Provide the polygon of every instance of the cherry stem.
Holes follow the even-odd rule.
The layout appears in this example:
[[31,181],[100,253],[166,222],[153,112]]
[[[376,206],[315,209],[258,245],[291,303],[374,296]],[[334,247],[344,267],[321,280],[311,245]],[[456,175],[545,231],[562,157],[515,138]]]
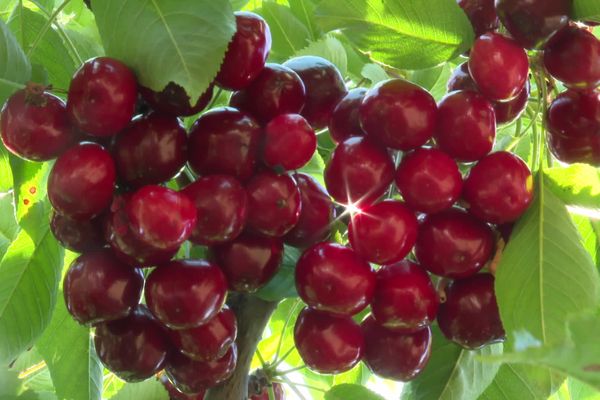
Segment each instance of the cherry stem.
[[62,10],[69,4],[71,0],[65,0],[50,16],[47,20],[43,27],[41,28],[33,42],[30,48],[28,49],[27,54],[28,58],[30,58],[50,27],[54,22]]
[[302,385],[291,382],[287,377],[283,376],[282,376],[280,377],[281,381],[280,383],[284,383],[288,385],[295,393],[300,399],[305,400],[307,400],[305,398],[295,385],[301,386],[303,386]]
[[291,373],[301,370],[306,368],[306,365],[301,365],[303,366],[296,367],[288,370],[282,371],[276,371],[275,376],[284,376]]
[[281,331],[280,337],[278,343],[277,349],[274,357],[274,361],[275,365],[279,365],[278,359],[282,346],[287,327],[290,323],[291,319],[295,312],[298,306],[301,302],[300,299],[296,299],[296,300],[289,313],[287,317],[283,327]]
[[274,389],[273,385],[270,385],[268,388],[268,394],[269,400],[276,400],[275,393],[274,394]]
[[279,365],[294,351],[295,347],[292,347],[278,360],[272,365],[272,368],[276,368]]
[[267,368],[267,364],[261,353],[259,349],[257,347],[256,354],[263,369],[265,369]]
[[287,384],[291,383],[293,385],[307,388],[311,390],[322,392],[326,392],[327,391],[321,388],[305,384],[293,382],[290,382],[288,379],[288,382],[286,382],[282,380],[274,379],[273,382]]
[[211,100],[211,101],[207,108],[205,109],[209,110],[214,107],[214,106],[218,100],[223,91],[223,89],[219,87],[216,93]]

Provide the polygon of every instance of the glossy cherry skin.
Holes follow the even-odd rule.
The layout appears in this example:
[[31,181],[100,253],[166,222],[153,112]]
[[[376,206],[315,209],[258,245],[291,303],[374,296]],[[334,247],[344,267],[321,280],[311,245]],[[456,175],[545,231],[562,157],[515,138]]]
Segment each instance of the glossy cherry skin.
[[370,316],[361,324],[365,342],[365,349],[364,362],[374,374],[386,379],[405,382],[413,379],[422,372],[429,360],[432,340],[430,327],[426,327],[413,333],[406,333],[389,330],[375,322],[374,318]]
[[491,101],[507,101],[516,97],[524,89],[528,76],[529,64],[526,52],[519,44],[512,39],[497,33],[487,33],[475,40],[470,54],[469,65],[469,71],[474,81],[483,95]]
[[447,84],[447,90],[449,93],[454,91],[461,90],[468,90],[478,92],[479,90],[477,86],[473,80],[470,74],[469,69],[468,62],[464,62],[455,69],[452,74]]
[[469,205],[469,211],[478,218],[491,223],[498,224],[516,221],[528,208],[533,198],[533,177],[526,163],[517,156],[507,152],[497,152],[489,155],[477,163],[471,170],[465,181],[463,196],[465,200]]
[[324,178],[327,190],[336,201],[343,204],[354,204],[358,206],[372,203],[384,194],[393,180],[394,172],[394,166],[393,161],[386,149],[367,137],[352,137],[339,144],[333,152],[324,172]]
[[[272,383],[273,391],[275,396],[274,400],[285,400],[285,394],[283,389],[282,384],[276,382]],[[269,395],[269,391],[267,387],[264,387],[262,392],[260,394],[256,394],[249,397],[249,400],[270,400]]]
[[169,336],[174,345],[186,356],[198,361],[211,361],[219,359],[223,357],[235,341],[237,334],[237,321],[234,312],[226,307],[206,323],[195,328],[179,330],[169,330]]
[[302,208],[298,222],[293,229],[284,236],[284,240],[286,244],[296,247],[305,248],[327,239],[331,233],[331,225],[335,217],[336,211],[332,200],[326,191],[315,179],[308,175],[303,173],[297,173],[293,175],[300,191]]
[[528,79],[525,87],[518,96],[512,100],[505,102],[492,102],[495,112],[496,124],[506,124],[511,122],[520,117],[527,107],[530,93],[530,83]]
[[300,192],[293,178],[287,174],[279,175],[269,170],[265,170],[256,174],[246,185],[248,197],[248,215],[247,226],[249,230],[268,236],[281,237],[288,233],[296,224],[299,220],[302,206]]
[[300,169],[310,161],[317,148],[317,139],[314,130],[303,116],[296,114],[283,114],[276,117],[266,125],[263,152],[263,160],[266,165],[276,169],[293,170]]
[[304,302],[313,308],[333,314],[349,316],[354,315],[363,310],[373,298],[375,286],[375,274],[369,264],[358,256],[354,250],[335,243],[327,242],[322,242],[307,249],[297,262],[295,274],[297,291]]
[[432,148],[421,148],[409,153],[405,154],[396,172],[395,179],[396,184],[406,204],[414,210],[426,213],[435,213],[450,208],[460,197],[463,183],[461,174],[457,164],[450,156],[440,150]]
[[549,130],[555,133],[559,133],[566,137],[582,137],[588,135],[600,135],[600,90],[596,90],[587,92],[581,92],[573,90],[567,90],[559,95],[551,104],[547,113],[547,120]]
[[263,124],[267,123],[272,119],[281,114],[291,114],[300,113],[304,106],[306,101],[306,92],[304,84],[296,72],[282,65],[268,63],[265,67],[251,84],[243,90],[234,93],[229,101],[231,106],[247,112]]
[[106,244],[103,235],[103,228],[102,224],[104,220],[102,216],[89,220],[76,220],[62,215],[58,213],[54,212],[51,217],[50,228],[54,236],[63,247],[75,252],[81,253],[102,248]]
[[98,57],[86,61],[74,75],[69,88],[67,104],[67,110],[73,124],[82,131],[94,136],[110,136],[117,133],[128,125],[134,113],[138,94],[136,78],[132,71],[125,65],[119,61],[108,57]]
[[347,91],[344,80],[340,72],[335,65],[323,58],[314,56],[301,56],[290,59],[282,65],[289,68],[298,74],[303,81],[306,91],[306,102],[301,114],[306,118],[315,129],[321,129],[326,127],[333,111],[340,100],[346,95]]
[[206,391],[201,391],[195,394],[191,395],[186,394],[180,391],[170,382],[166,374],[162,374],[159,379],[161,383],[167,392],[170,400],[203,400],[206,393]]
[[437,107],[434,98],[424,89],[417,85],[402,79],[393,79],[386,81],[380,82],[367,92],[359,109],[361,125],[368,136],[391,148],[404,151],[414,149],[423,145],[431,138],[434,132]]
[[74,140],[74,134],[69,122],[64,102],[59,98],[49,93],[31,93],[27,88],[13,93],[3,107],[0,116],[0,132],[2,141],[8,150],[20,157],[32,161],[46,161],[58,157]]
[[380,265],[395,262],[404,258],[411,250],[416,241],[418,225],[415,215],[403,202],[394,200],[385,200],[379,203],[369,206],[352,216],[348,229],[348,235],[351,246],[359,256],[368,261]]
[[184,88],[178,85],[173,82],[169,82],[165,88],[161,92],[156,92],[148,88],[140,87],[139,91],[143,99],[154,111],[165,114],[175,116],[191,116],[199,113],[208,105],[212,98],[213,94],[213,85],[210,86],[197,100],[192,106],[190,99]]
[[502,23],[521,46],[532,49],[540,46],[553,34],[568,23],[571,10],[572,0],[495,0],[496,11]]
[[438,324],[443,334],[450,340],[468,349],[477,349],[492,343],[503,341],[505,335],[502,325],[494,291],[494,277],[489,273],[475,275],[469,278],[455,281],[449,284],[445,289],[446,301],[440,305],[438,315]]
[[202,245],[213,245],[228,242],[239,236],[245,226],[248,212],[246,191],[239,181],[233,177],[225,175],[211,175],[200,178],[182,191],[195,205],[198,217],[190,239],[194,243]]
[[568,136],[557,132],[549,131],[547,138],[549,147],[555,157],[559,160],[566,163],[586,163],[595,166],[600,166],[600,135],[596,134],[588,134],[572,136]]
[[140,305],[126,318],[99,324],[96,328],[94,339],[96,353],[106,368],[125,381],[131,382],[144,380],[149,378],[163,369],[170,347],[164,328],[159,323],[150,313],[145,306]]
[[115,164],[109,153],[100,145],[89,143],[85,143],[71,148],[60,156],[52,168],[48,180],[48,197],[55,210],[64,215],[77,219],[90,219],[98,215],[110,205],[113,194],[116,176]]
[[306,307],[298,316],[294,330],[294,341],[297,349],[302,359],[311,370],[324,374],[336,374],[350,370],[361,360],[364,350],[364,341],[360,326],[347,316],[336,316]]
[[117,260],[110,250],[105,249],[86,253],[74,260],[64,278],[64,296],[67,308],[75,320],[82,324],[93,325],[102,322],[124,318],[137,306],[140,299],[144,282],[143,274],[138,270],[129,267]]
[[499,20],[494,5],[494,0],[457,0],[458,5],[462,8],[467,15],[474,29],[476,36],[489,32],[497,30],[499,26]]
[[365,134],[360,123],[360,114],[359,112],[360,106],[367,92],[367,89],[360,87],[351,90],[341,99],[333,111],[328,126],[332,140],[336,143],[342,142],[348,138],[355,136],[364,136]]
[[145,295],[146,303],[154,315],[164,324],[173,329],[184,329],[193,328],[206,323],[219,313],[224,305],[227,289],[227,282],[225,277],[218,266],[205,260],[178,260],[164,264],[153,270],[146,280]]
[[266,284],[275,274],[281,265],[284,249],[282,239],[260,236],[244,233],[235,240],[212,248],[212,251],[217,262],[226,276],[231,290],[242,292],[254,292]]
[[241,180],[246,180],[252,176],[257,160],[259,146],[262,134],[261,129],[256,120],[245,113],[232,108],[223,107],[211,110],[201,116],[193,125],[190,131],[188,143],[188,158],[190,167],[199,175],[222,174],[231,175]]

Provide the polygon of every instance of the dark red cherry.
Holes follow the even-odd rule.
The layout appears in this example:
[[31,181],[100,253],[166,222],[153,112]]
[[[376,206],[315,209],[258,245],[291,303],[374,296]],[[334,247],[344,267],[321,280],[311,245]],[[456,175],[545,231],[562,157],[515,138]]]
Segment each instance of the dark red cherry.
[[303,82],[306,90],[306,102],[301,114],[306,118],[315,129],[321,129],[326,127],[334,109],[341,99],[346,95],[347,91],[344,80],[340,72],[335,65],[323,58],[314,56],[301,56],[290,59],[282,65],[294,71],[299,75]]
[[190,239],[194,243],[202,245],[213,245],[228,242],[236,238],[242,231],[246,223],[248,210],[247,205],[248,201],[246,191],[239,181],[233,177],[225,175],[210,175],[199,179],[185,188],[182,192],[193,202],[196,208],[198,218]]
[[586,163],[595,166],[600,166],[600,135],[596,134],[581,134],[572,136],[568,136],[557,132],[549,131],[547,136],[549,147],[555,157],[559,160],[566,163]]
[[443,334],[450,340],[468,349],[476,349],[492,343],[503,341],[505,335],[501,321],[494,291],[494,276],[487,274],[478,274],[469,278],[455,281],[449,284],[445,289],[446,301],[440,305],[438,315],[438,324]]
[[206,323],[221,311],[224,304],[227,290],[227,282],[225,277],[218,266],[205,260],[177,260],[162,265],[155,269],[147,278],[145,290],[145,297],[147,305],[154,315],[163,323],[173,329],[182,329],[193,328]]
[[139,87],[140,94],[153,111],[174,116],[189,116],[197,114],[203,110],[208,105],[212,98],[213,94],[213,84],[196,100],[195,104],[190,103],[190,98],[184,88],[173,82],[169,82],[165,88],[161,92],[157,92],[145,87]]
[[248,195],[248,214],[247,227],[253,231],[267,236],[280,237],[285,235],[295,226],[299,219],[302,206],[300,192],[293,178],[287,174],[280,175],[266,170],[256,174],[248,183],[246,187]]
[[352,137],[339,144],[332,154],[324,172],[324,178],[327,189],[331,196],[338,202],[345,204],[363,205],[372,203],[384,194],[393,180],[394,172],[394,164],[392,158],[384,147],[365,137]]
[[130,382],[148,379],[163,369],[170,347],[164,328],[159,323],[150,313],[145,306],[140,305],[126,318],[99,324],[96,328],[94,339],[96,353],[106,368],[122,379]]
[[166,374],[161,374],[159,379],[161,383],[167,392],[170,400],[203,400],[206,393],[206,391],[200,391],[199,393],[191,395],[186,394],[178,390],[169,380]]
[[317,148],[317,139],[314,130],[308,122],[301,115],[295,114],[284,114],[276,117],[267,124],[265,130],[265,136],[263,150],[263,161],[267,166],[279,169],[290,170],[300,169],[310,161]]
[[405,154],[396,172],[395,181],[406,204],[416,211],[427,213],[435,213],[451,207],[459,199],[462,189],[462,177],[457,164],[452,158],[442,151],[434,148],[422,148],[409,153]]
[[236,317],[233,311],[226,307],[203,325],[194,328],[179,330],[169,330],[169,335],[174,345],[186,356],[199,361],[210,361],[219,359],[223,357],[235,341],[237,334],[237,324]]
[[364,136],[364,132],[361,126],[359,108],[367,92],[367,89],[360,87],[350,90],[340,101],[332,113],[328,127],[332,140],[336,143],[342,142],[348,138],[355,136]]
[[74,252],[81,253],[102,248],[106,244],[103,235],[103,227],[104,219],[102,216],[89,220],[76,220],[62,215],[58,213],[54,212],[51,217],[50,228],[54,236],[62,246]]
[[366,134],[388,147],[404,151],[414,149],[423,145],[431,138],[434,132],[437,107],[434,98],[424,89],[417,85],[402,79],[394,79],[380,82],[368,91],[360,107],[360,118],[361,124]]
[[469,211],[481,220],[496,224],[500,224],[515,221],[528,209],[533,197],[533,178],[528,166],[522,159],[511,153],[502,151],[491,154],[479,161],[471,170],[465,182],[463,193],[463,197],[469,205]]
[[308,175],[303,173],[295,173],[294,177],[300,191],[302,208],[298,222],[292,230],[284,236],[285,243],[292,246],[304,248],[327,239],[331,232],[331,226],[335,217],[335,208],[333,202],[326,191],[315,179]]
[[74,75],[69,88],[67,104],[67,108],[71,121],[82,131],[94,136],[110,136],[117,133],[127,126],[134,113],[138,94],[136,78],[132,71],[125,65],[119,61],[108,57],[98,57],[86,61]]
[[566,137],[581,137],[589,135],[600,135],[600,91],[596,90],[587,92],[580,92],[573,90],[567,90],[559,95],[551,104],[548,110],[547,117],[548,127],[550,131],[561,134]]
[[116,176],[115,165],[111,155],[100,145],[89,143],[85,143],[71,148],[59,157],[52,168],[48,180],[48,197],[55,210],[64,215],[77,219],[90,219],[98,215],[110,205],[113,194]]
[[74,140],[75,135],[69,123],[64,102],[59,98],[36,87],[20,90],[11,95],[3,107],[0,116],[0,130],[2,141],[8,150],[19,157],[33,161],[45,161],[58,157]]
[[324,374],[338,374],[352,369],[362,358],[364,349],[364,341],[360,326],[347,316],[336,316],[307,307],[301,312],[296,321],[294,332],[294,339],[295,345],[302,359],[311,370]]
[[281,238],[264,237],[245,233],[235,240],[212,248],[216,261],[226,276],[231,290],[242,292],[254,292],[267,283],[275,274],[278,270],[282,261],[284,247]]
[[370,265],[362,259],[351,249],[335,243],[327,242],[322,242],[307,249],[297,262],[295,274],[297,290],[300,296],[310,307],[334,314],[351,316],[356,314],[362,310],[369,304],[373,297],[375,286],[375,275]]
[[291,114],[300,113],[305,104],[306,98],[306,92],[304,84],[296,72],[282,65],[268,63],[265,67],[251,84],[243,90],[234,93],[229,101],[231,106],[247,112],[263,124],[267,123],[272,119],[281,114]]
[[476,39],[470,52],[469,67],[470,74],[477,85],[481,93],[491,101],[507,101],[516,97],[524,88],[528,77],[529,65],[527,54],[523,48],[512,39],[497,33],[487,33]]
[[418,225],[415,215],[403,202],[394,200],[385,200],[379,203],[369,206],[352,216],[348,229],[348,235],[351,246],[359,256],[368,261],[380,265],[395,262],[404,258],[411,250],[416,241]]
[[468,62],[464,62],[455,69],[452,74],[447,84],[447,91],[451,92],[459,90],[468,90],[478,92],[479,90],[472,78],[469,71]]
[[519,95],[512,100],[505,102],[492,102],[495,112],[496,124],[506,124],[515,120],[524,112],[527,107],[530,93],[530,83],[527,79],[526,85]]
[[389,330],[378,324],[371,315],[361,324],[365,341],[365,349],[364,362],[374,374],[386,379],[405,382],[413,379],[422,372],[429,360],[432,340],[430,327],[426,327],[413,333],[406,333]]
[[437,275],[452,278],[465,278],[476,273],[490,260],[494,247],[494,236],[490,227],[467,213],[459,209],[450,209],[439,213],[426,216],[420,224],[415,250],[416,257],[424,268]]
[[[272,383],[273,391],[275,396],[274,400],[285,400],[285,395],[282,384],[275,382]],[[269,391],[268,387],[264,387],[262,392],[260,394],[256,394],[249,397],[249,400],[270,400],[269,395]]]
[[485,33],[497,30],[499,26],[499,20],[494,7],[494,0],[457,0],[458,4],[464,11],[467,15],[474,29],[476,36],[479,36]]
[[271,48],[271,35],[269,27],[265,20],[260,16],[250,12],[239,11],[235,13],[237,29],[230,43],[216,80],[217,85],[228,90],[239,90],[248,86],[259,74],[264,67]]
[[211,110],[201,116],[193,125],[191,129],[188,144],[188,159],[191,167],[198,175],[222,174],[231,175],[241,180],[246,180],[252,176],[257,160],[259,146],[262,134],[261,129],[257,122],[247,114],[232,108],[223,107]]

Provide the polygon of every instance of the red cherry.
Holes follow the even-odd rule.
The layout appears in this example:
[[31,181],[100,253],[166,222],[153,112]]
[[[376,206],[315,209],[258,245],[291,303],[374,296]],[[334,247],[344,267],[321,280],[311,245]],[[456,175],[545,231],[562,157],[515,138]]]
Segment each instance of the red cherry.
[[189,395],[185,394],[180,391],[171,383],[166,375],[162,374],[159,379],[162,384],[166,390],[169,396],[169,400],[203,400],[206,393],[206,391],[202,391],[198,393],[193,395]]
[[455,69],[452,74],[447,84],[447,90],[449,93],[454,91],[461,90],[478,92],[479,90],[477,86],[473,80],[470,74],[469,69],[468,62],[464,62]]
[[263,150],[263,159],[266,165],[270,167],[282,168],[285,170],[295,170],[301,168],[309,162],[316,150],[317,146],[317,139],[314,130],[306,120],[301,115],[295,114],[284,114],[276,117],[267,124],[265,130],[265,138]]
[[306,307],[299,315],[296,321],[294,332],[294,341],[301,358],[310,369],[323,374],[336,374],[350,370],[360,361],[363,355],[364,341],[360,326],[349,317],[332,315]]
[[530,83],[528,79],[525,87],[517,97],[507,102],[492,102],[494,109],[497,124],[506,124],[515,120],[524,112],[527,107],[530,93]]
[[169,82],[165,88],[161,92],[156,92],[148,88],[142,87],[139,88],[140,93],[143,98],[154,111],[174,116],[191,116],[199,113],[208,105],[212,98],[213,94],[213,84],[199,97],[194,105],[191,104],[190,99],[184,88],[173,82]]
[[300,297],[311,307],[334,314],[351,316],[361,311],[369,304],[373,297],[375,286],[375,275],[370,265],[362,259],[351,249],[335,243],[323,242],[308,248],[297,262],[295,274],[296,282],[296,287]]
[[[276,382],[272,383],[273,391],[275,396],[274,400],[285,400],[285,395],[283,387],[280,383]],[[262,392],[260,394],[256,394],[249,397],[249,400],[270,400],[269,395],[269,391],[267,387],[264,387]]]
[[102,223],[104,222],[104,218],[101,216],[91,220],[76,220],[54,212],[51,217],[50,228],[54,236],[62,246],[74,252],[81,253],[102,248],[106,244],[103,235]]
[[555,157],[559,160],[566,163],[586,163],[595,166],[600,166],[600,135],[596,134],[588,134],[572,136],[567,136],[558,132],[549,131],[548,142],[550,149]]
[[567,90],[559,95],[551,104],[548,110],[547,118],[549,130],[567,137],[582,137],[588,135],[600,135],[600,90],[596,90],[588,92],[580,92],[572,90]]
[[423,145],[431,138],[434,132],[437,107],[434,98],[424,89],[417,85],[402,79],[393,79],[386,81],[380,82],[368,91],[360,107],[360,120],[363,128],[367,135],[375,139],[388,147],[404,151],[414,149]]
[[457,0],[458,4],[464,11],[467,15],[473,26],[476,36],[479,36],[485,33],[497,30],[499,26],[499,20],[494,7],[494,0]]
[[110,136],[117,133],[128,125],[134,113],[137,99],[137,84],[135,76],[128,67],[119,61],[108,57],[98,57],[86,61],[74,75],[69,88],[67,106],[67,110],[72,122],[82,131],[95,136]]
[[335,143],[339,143],[353,136],[364,136],[364,132],[360,124],[360,116],[359,112],[360,106],[368,90],[360,87],[351,90],[342,98],[333,111],[328,126],[331,137]]

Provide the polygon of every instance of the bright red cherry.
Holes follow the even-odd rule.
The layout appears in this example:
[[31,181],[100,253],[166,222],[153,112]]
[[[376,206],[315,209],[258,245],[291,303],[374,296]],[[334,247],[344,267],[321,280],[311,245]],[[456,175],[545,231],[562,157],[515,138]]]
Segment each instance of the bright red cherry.
[[145,297],[147,305],[154,315],[163,323],[173,329],[182,329],[193,328],[206,323],[220,312],[225,302],[227,287],[227,282],[225,277],[218,266],[204,260],[179,260],[164,264],[155,269],[147,278],[145,290]]
[[206,393],[206,391],[200,391],[199,393],[191,395],[186,394],[178,390],[169,380],[166,374],[161,374],[159,379],[161,383],[167,392],[170,400],[203,400]]
[[423,145],[431,138],[434,132],[437,107],[434,98],[426,90],[415,84],[403,79],[393,79],[386,81],[380,82],[368,91],[360,107],[360,120],[363,128],[367,135],[375,139],[388,147],[404,151],[414,149]]
[[494,7],[494,0],[457,0],[458,4],[464,11],[467,15],[474,29],[476,36],[479,36],[485,33],[497,30],[499,26],[499,20]]
[[86,61],[74,75],[69,88],[67,104],[67,110],[72,122],[82,131],[95,136],[110,136],[119,132],[128,125],[134,113],[137,99],[137,84],[135,75],[128,67],[119,61],[108,57],[98,57]]
[[375,201],[384,194],[393,180],[394,172],[394,164],[392,158],[385,148],[365,137],[352,137],[339,144],[332,154],[324,172],[325,184],[330,195],[338,202],[345,204],[365,205]]
[[323,242],[308,248],[297,262],[295,274],[297,290],[300,296],[310,307],[337,315],[354,315],[361,311],[369,304],[373,297],[375,286],[375,275],[369,263],[363,260],[351,249],[335,243]]
[[440,305],[438,316],[438,324],[443,334],[450,340],[468,349],[476,349],[492,343],[503,341],[505,335],[500,318],[494,290],[494,277],[488,273],[475,275],[469,278],[455,281],[448,285],[445,290],[446,296],[446,301]]
[[600,166],[600,135],[596,134],[588,134],[568,136],[558,132],[549,131],[548,138],[549,147],[556,158],[561,161],[567,163],[586,163],[595,166]]
[[[285,400],[285,394],[282,385],[279,383],[276,382],[272,383],[273,391],[275,396],[274,400]],[[256,394],[249,397],[249,400],[270,400],[268,387],[264,387],[262,392],[260,394]]]
[[479,219],[496,224],[516,221],[528,209],[533,197],[533,177],[527,165],[521,158],[508,152],[497,152],[489,155],[478,162],[471,170],[465,182],[463,193],[463,197],[469,205],[469,211]]
[[297,349],[302,359],[311,370],[324,374],[336,374],[350,370],[360,361],[363,355],[364,341],[360,326],[347,316],[336,316],[307,307],[301,312],[296,321],[294,332],[294,341]]
[[191,168],[199,175],[222,174],[231,175],[241,180],[246,180],[252,176],[257,160],[259,146],[262,134],[259,124],[247,114],[232,108],[223,107],[211,110],[202,115],[193,125],[191,129],[188,144],[188,157]]
[[342,142],[348,138],[355,136],[364,136],[364,132],[360,124],[360,114],[359,112],[360,106],[367,92],[367,89],[360,87],[350,90],[340,101],[332,113],[328,127],[332,140],[336,143]]
[[306,91],[306,102],[301,114],[306,118],[315,129],[321,129],[326,127],[334,109],[341,99],[346,95],[347,91],[344,80],[340,72],[335,65],[323,58],[314,56],[301,56],[290,59],[282,65],[289,68],[298,74],[303,81]]
[[406,333],[389,330],[375,322],[374,318],[370,316],[361,324],[365,340],[365,349],[364,362],[374,374],[386,379],[405,382],[413,379],[422,372],[429,360],[432,340],[430,327],[426,327],[413,333]]
[[589,135],[600,135],[600,90],[596,90],[587,92],[581,92],[573,90],[567,90],[559,95],[551,104],[548,110],[547,117],[549,130],[567,137],[581,137]]
[[465,278],[476,273],[490,260],[494,247],[494,236],[490,227],[462,210],[456,209],[450,209],[439,213],[428,215],[422,222],[419,229],[415,252],[418,260],[425,269],[439,276],[454,278]]
[[165,114],[175,116],[189,116],[197,114],[203,110],[208,105],[212,98],[213,94],[213,84],[197,99],[196,104],[192,104],[184,88],[173,82],[169,82],[165,88],[161,92],[156,92],[144,87],[140,87],[139,90],[143,98],[154,111]]
[[469,71],[468,62],[464,62],[455,69],[452,74],[447,84],[447,90],[449,93],[454,91],[461,90],[468,90],[478,92],[479,90],[472,78]]
[[259,74],[264,67],[267,58],[271,49],[271,35],[269,27],[265,20],[261,16],[250,12],[239,11],[235,13],[237,29],[230,43],[216,80],[217,85],[228,90],[239,90],[248,86]]
[[51,217],[50,228],[54,236],[63,247],[75,252],[81,253],[102,248],[106,244],[103,235],[103,226],[104,218],[101,216],[91,220],[76,220],[62,215],[58,213],[54,212]]
[[113,194],[116,176],[115,166],[110,154],[100,145],[89,143],[85,143],[71,148],[59,157],[51,170],[48,180],[48,197],[55,210],[64,215],[77,219],[90,219],[98,215],[110,205]]
[[95,348],[98,356],[106,368],[122,379],[131,382],[144,380],[149,378],[163,369],[170,347],[164,328],[156,320],[144,306],[140,305],[126,318],[99,324],[96,328],[94,338]]
[[263,160],[267,166],[275,168],[281,168],[285,170],[293,170],[300,169],[310,161],[317,148],[317,139],[314,130],[302,115],[294,114],[283,114],[274,118],[266,125],[263,152]]
[[257,236],[245,233],[235,240],[212,248],[216,261],[226,276],[231,290],[242,292],[254,292],[267,283],[275,274],[278,270],[282,261],[284,247],[281,238]]
[[495,112],[496,124],[507,124],[517,119],[525,110],[529,101],[530,89],[530,83],[527,79],[526,85],[519,95],[512,100],[505,102],[492,102]]
[[247,205],[248,201],[246,191],[239,181],[233,177],[225,175],[211,175],[200,178],[182,191],[195,205],[197,212],[198,218],[190,239],[194,243],[202,245],[213,245],[228,242],[236,238],[242,231],[246,223],[248,210]]
[[490,100],[497,101],[508,101],[518,96],[525,86],[528,77],[529,65],[527,54],[523,48],[512,39],[497,33],[487,33],[475,40],[470,54],[469,69],[471,76],[482,94]]

